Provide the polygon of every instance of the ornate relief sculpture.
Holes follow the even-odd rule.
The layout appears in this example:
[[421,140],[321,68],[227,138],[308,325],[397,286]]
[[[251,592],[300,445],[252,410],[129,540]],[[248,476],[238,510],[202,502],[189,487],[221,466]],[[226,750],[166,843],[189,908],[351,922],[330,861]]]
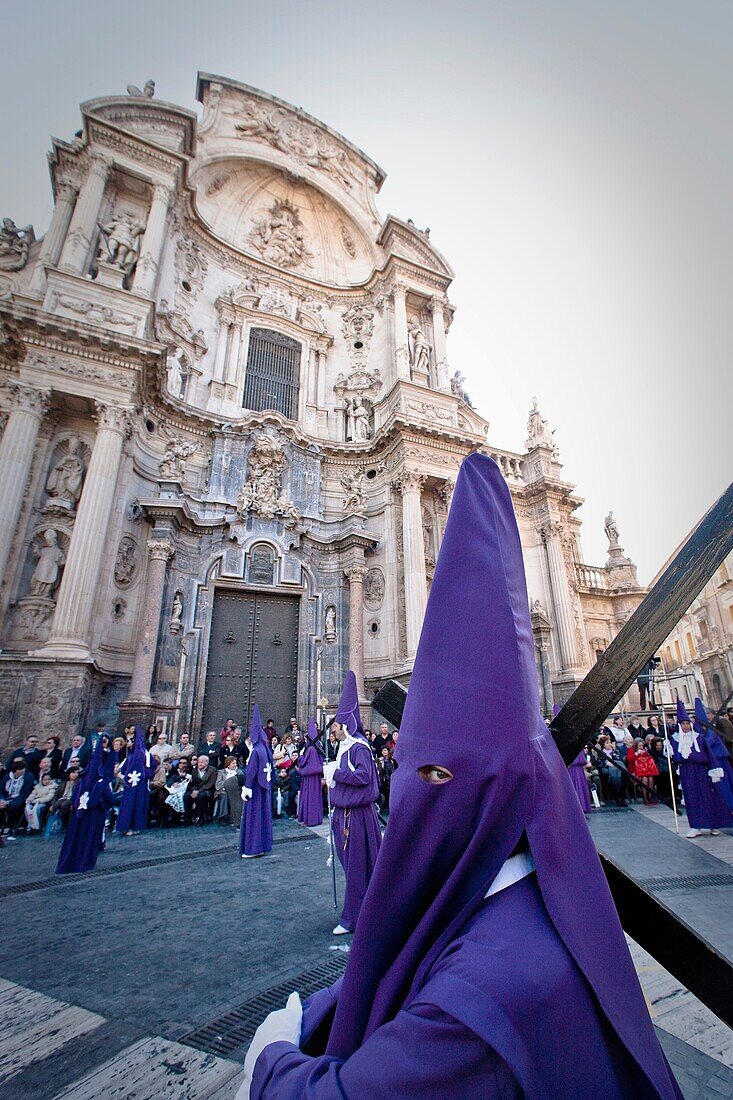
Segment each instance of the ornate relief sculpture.
[[128,588],[132,583],[137,573],[139,561],[137,544],[130,536],[124,536],[119,543],[114,569],[114,581],[118,588]]
[[168,441],[164,455],[159,465],[159,476],[160,480],[182,482],[185,476],[185,470],[186,460],[197,450],[196,445],[177,438],[173,438]]
[[42,543],[33,542],[32,550],[38,560],[30,581],[30,592],[32,596],[50,598],[60,579],[61,569],[65,561],[65,555],[58,543],[58,532],[53,528],[48,528],[43,532]]
[[28,259],[30,245],[34,242],[35,237],[32,225],[21,228],[17,227],[12,219],[4,217],[0,229],[0,271],[18,271],[25,267]]
[[279,440],[263,433],[255,437],[248,459],[249,477],[242,489],[237,501],[237,512],[244,519],[250,511],[266,519],[273,519],[279,515],[286,519],[286,526],[294,526],[300,518],[300,514],[281,487],[281,481],[287,462],[283,447]]
[[137,262],[141,238],[145,228],[144,224],[135,219],[128,211],[114,215],[107,223],[99,223],[100,235],[98,258],[118,268],[129,276],[135,267]]
[[257,220],[247,239],[247,244],[265,260],[274,265],[288,269],[309,267],[312,255],[305,243],[300,216],[296,208],[286,201],[277,200],[268,211]]
[[365,475],[363,470],[358,469],[341,474],[340,482],[345,494],[342,506],[345,513],[355,515],[363,515],[366,509],[367,501],[363,486]]
[[142,90],[133,85],[127,85],[126,91],[131,97],[140,98],[153,98],[155,91],[155,81],[151,79],[146,81]]
[[67,442],[67,452],[62,455],[51,469],[46,484],[47,500],[43,511],[57,511],[73,513],[80,497],[85,469],[80,453],[80,439],[75,435],[71,435]]
[[378,567],[373,567],[368,570],[365,580],[364,587],[364,600],[366,604],[373,608],[381,606],[385,595],[385,579],[382,570]]
[[292,157],[298,162],[322,170],[332,176],[347,188],[352,188],[354,180],[354,170],[347,154],[316,127],[295,117],[281,108],[269,108],[253,99],[247,99],[243,101],[240,119],[235,125],[235,130],[244,137],[260,139]]

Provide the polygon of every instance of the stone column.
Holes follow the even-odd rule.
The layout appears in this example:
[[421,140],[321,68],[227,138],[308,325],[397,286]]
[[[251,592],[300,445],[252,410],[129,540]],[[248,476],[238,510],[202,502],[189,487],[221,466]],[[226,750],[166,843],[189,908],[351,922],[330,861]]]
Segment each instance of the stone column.
[[213,380],[219,382],[223,381],[224,377],[227,353],[229,342],[230,319],[226,314],[221,314],[213,372]]
[[78,196],[61,255],[60,264],[62,270],[81,275],[86,273],[91,245],[96,232],[106,182],[112,166],[108,158],[99,151],[91,151],[88,156],[87,174]]
[[327,404],[326,393],[326,360],[327,356],[325,350],[316,350],[317,370],[318,374],[317,395],[317,404],[319,409],[324,410]]
[[367,571],[366,567],[359,565],[345,570],[345,575],[349,581],[350,591],[349,630],[349,666],[354,672],[356,678],[359,700],[365,698],[364,691],[364,623],[363,586]]
[[165,234],[168,211],[175,193],[171,187],[158,183],[155,187],[135,274],[133,288],[136,293],[153,298]]
[[30,294],[42,295],[46,285],[46,267],[54,267],[58,262],[62,247],[66,238],[78,191],[78,184],[69,179],[62,177],[57,182],[56,203],[50,225],[41,243],[34,272],[29,286]]
[[574,618],[565,565],[561,540],[562,530],[561,524],[552,522],[542,528],[542,536],[546,550],[549,578],[554,608],[554,619],[557,630],[563,671],[577,669],[579,665],[574,626]]
[[421,494],[426,477],[416,471],[404,470],[396,486],[402,495],[402,527],[407,646],[408,659],[414,658],[418,644],[427,602],[427,582],[422,525]]
[[127,702],[152,702],[151,691],[164,591],[167,563],[174,553],[174,547],[169,539],[151,538],[147,543],[150,558],[148,566],[142,616],[140,624],[129,698]]
[[232,386],[236,385],[239,361],[241,352],[242,320],[236,316],[230,325],[230,337],[228,345],[228,353],[225,368],[224,380],[227,384]]
[[410,380],[409,345],[406,304],[406,288],[398,283],[394,288],[393,294],[394,310],[394,334],[396,371],[398,379]]
[[92,616],[122,453],[123,442],[128,428],[128,412],[123,408],[97,403],[98,429],[72,532],[69,550],[58,594],[56,609],[48,641],[40,653],[44,656],[88,659],[90,655],[88,642]]
[[31,470],[40,424],[48,408],[49,394],[13,381],[8,387],[12,402],[7,422],[0,443],[0,560],[0,583],[7,586],[9,579],[6,575],[8,560]]
[[434,297],[431,302],[434,349],[436,365],[436,380],[438,389],[445,392],[450,392],[449,373],[448,369],[445,326],[443,301],[439,297]]

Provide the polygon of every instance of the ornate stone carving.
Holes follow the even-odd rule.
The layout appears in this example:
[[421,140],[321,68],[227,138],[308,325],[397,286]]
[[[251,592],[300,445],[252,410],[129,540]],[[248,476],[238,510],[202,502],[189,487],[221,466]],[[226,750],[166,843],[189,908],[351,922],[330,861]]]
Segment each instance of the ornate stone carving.
[[25,267],[28,259],[31,244],[35,241],[35,237],[32,225],[18,228],[12,219],[4,217],[0,226],[0,271],[18,271]]
[[357,248],[356,243],[352,234],[348,227],[342,223],[339,227],[340,239],[345,252],[351,259],[355,259],[357,255]]
[[373,333],[373,324],[374,312],[366,305],[362,303],[356,303],[343,313],[342,320],[342,331],[345,341],[352,345],[359,345],[356,350],[361,350],[362,345],[367,347]]
[[371,420],[371,412],[364,398],[360,395],[353,398],[345,398],[346,441],[360,443],[367,442],[372,436]]
[[533,399],[533,406],[530,412],[527,427],[528,437],[525,443],[527,450],[540,446],[554,447],[552,434],[547,421],[543,419],[539,411],[536,399]]
[[0,362],[12,368],[19,366],[27,356],[27,347],[22,337],[21,327],[13,320],[7,316],[0,316]]
[[174,555],[175,549],[170,539],[166,538],[158,539],[152,538],[147,540],[146,546],[152,560],[158,560],[166,562]]
[[122,407],[108,404],[97,401],[95,405],[99,429],[104,429],[118,432],[124,436],[128,436],[131,430],[130,411]]
[[99,222],[100,234],[98,258],[121,270],[126,276],[130,275],[136,266],[140,247],[140,240],[146,227],[129,212],[123,211],[112,216],[107,223]]
[[159,466],[159,480],[183,482],[185,475],[186,460],[194,454],[197,448],[195,444],[174,437],[168,440],[164,454]]
[[431,402],[407,400],[406,405],[406,409],[417,414],[419,416],[434,421],[440,421],[446,423],[453,423],[453,415],[450,410],[442,408]]
[[352,471],[346,471],[341,475],[340,482],[345,494],[342,505],[344,513],[348,515],[364,515],[367,504],[367,498],[363,488],[365,477],[364,471],[358,468]]
[[13,380],[8,386],[11,402],[11,407],[32,413],[40,418],[44,417],[48,411],[50,395],[49,391],[39,390]]
[[182,592],[176,591],[173,601],[169,629],[170,633],[175,634],[180,632],[183,626],[182,619],[184,606]]
[[138,324],[138,318],[88,300],[72,298],[66,296],[54,295],[53,309],[57,305],[76,313],[92,324],[116,326],[135,329]]
[[367,573],[364,586],[364,601],[367,606],[374,609],[382,606],[386,590],[384,573],[381,568],[376,566],[370,568]]
[[420,378],[427,378],[429,371],[431,350],[430,345],[417,319],[412,317],[408,325],[410,363],[413,376]]
[[184,302],[183,310],[184,315],[192,299],[202,290],[208,269],[208,262],[205,252],[197,242],[188,236],[180,236],[177,242],[174,263],[174,269],[177,281],[176,298],[177,309],[180,302]]
[[394,489],[402,494],[412,491],[421,492],[424,487],[426,480],[426,476],[420,472],[408,469],[404,469],[392,484]]
[[551,624],[548,615],[539,599],[535,599],[531,605],[531,615],[533,628],[540,627],[545,627],[549,628]]
[[356,368],[347,375],[340,373],[334,386],[334,390],[339,397],[345,398],[347,394],[376,398],[383,385],[381,374],[378,368],[371,371],[361,368]]
[[300,518],[300,514],[281,487],[281,480],[286,468],[287,462],[282,443],[271,435],[260,433],[255,437],[248,459],[249,477],[242,489],[237,500],[237,512],[244,519],[251,511],[266,519],[272,519],[279,515],[285,518],[287,526],[294,526]]
[[41,542],[34,540],[31,547],[32,552],[38,560],[30,581],[30,595],[50,599],[61,578],[61,571],[66,559],[65,554],[58,542],[58,532],[54,527],[48,527],[41,533]]
[[44,512],[57,512],[73,514],[81,494],[85,470],[85,466],[80,452],[81,443],[77,435],[71,435],[65,442],[64,450],[51,469],[46,482],[47,501],[44,506]]
[[239,120],[234,127],[243,137],[260,139],[292,157],[296,162],[322,170],[346,187],[352,188],[354,180],[354,170],[346,152],[327,137],[321,130],[281,108],[265,106],[254,99],[244,99]]
[[302,269],[310,267],[312,255],[305,242],[299,211],[290,202],[278,200],[270,208],[268,212],[257,219],[246,240],[246,244],[266,261],[276,266],[288,269]]
[[604,520],[604,530],[609,543],[609,551],[615,549],[620,548],[620,535],[618,526],[611,510]]
[[18,601],[18,615],[25,629],[25,636],[32,639],[38,637],[44,627],[49,621],[55,609],[55,600],[46,597],[34,596],[28,596]]
[[326,607],[324,622],[324,638],[327,643],[331,644],[337,641],[336,624],[336,610],[335,605],[331,604]]
[[358,584],[363,584],[368,571],[365,566],[357,565],[344,570],[344,575],[351,584],[355,582]]
[[153,98],[155,91],[155,81],[151,79],[146,81],[142,90],[135,86],[130,84],[126,88],[128,95],[135,98]]
[[137,574],[139,567],[138,547],[134,539],[129,536],[123,536],[119,544],[114,567],[114,582],[117,587],[125,589],[131,586]]
[[111,611],[111,618],[116,622],[122,621],[125,617],[127,606],[127,602],[124,598],[118,597],[113,600]]
[[[450,381],[451,390],[452,394],[471,408],[475,408],[468,394],[464,388],[465,378],[459,370],[456,370],[453,375]],[[468,426],[468,421],[465,425]]]
[[283,288],[276,284],[271,284],[265,288],[260,297],[257,307],[260,311],[282,316],[293,319],[298,301]]
[[252,547],[248,554],[248,579],[253,583],[273,585],[274,579],[274,552],[271,546],[260,543]]

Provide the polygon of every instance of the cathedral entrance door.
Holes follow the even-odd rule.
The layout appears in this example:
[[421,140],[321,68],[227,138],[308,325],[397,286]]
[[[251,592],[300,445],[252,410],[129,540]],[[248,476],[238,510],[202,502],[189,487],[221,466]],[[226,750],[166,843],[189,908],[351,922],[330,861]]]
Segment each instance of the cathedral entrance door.
[[296,711],[297,661],[299,597],[218,589],[215,593],[211,627],[201,732],[221,728],[230,716],[247,731],[253,706],[259,704],[263,723],[272,716],[280,734]]

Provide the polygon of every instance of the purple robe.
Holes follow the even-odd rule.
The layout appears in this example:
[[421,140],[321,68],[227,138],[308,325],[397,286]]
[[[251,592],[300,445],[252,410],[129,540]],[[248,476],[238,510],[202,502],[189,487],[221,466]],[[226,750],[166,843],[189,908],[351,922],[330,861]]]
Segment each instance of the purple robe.
[[109,740],[106,736],[99,739],[93,754],[78,783],[72,801],[73,810],[63,841],[56,869],[57,874],[85,872],[94,869],[99,853],[102,849],[106,814],[113,801],[111,785],[115,760],[115,754],[107,747]]
[[589,789],[587,777],[584,769],[588,761],[585,753],[582,749],[574,761],[570,764],[568,769],[571,781],[578,797],[581,807],[584,813],[589,813],[591,810],[591,805]]
[[720,766],[706,738],[702,734],[697,735],[697,750],[694,746],[686,759],[679,753],[679,734],[675,733],[671,739],[675,762],[679,767],[680,777],[684,799],[684,806],[690,827],[697,829],[720,829],[733,827],[733,817],[724,800],[720,787],[721,783],[714,784],[708,774],[709,770]]
[[136,726],[133,750],[126,758],[118,773],[123,777],[123,791],[118,818],[115,828],[116,832],[140,831],[147,828],[149,803],[150,799],[149,781],[155,773],[156,767],[151,758],[150,752],[146,749],[143,731],[140,726]]
[[323,758],[315,743],[319,733],[312,719],[309,723],[307,746],[298,763],[298,770],[302,778],[298,804],[298,821],[308,826],[316,826],[321,824],[323,820],[323,801],[322,790],[323,768]]
[[[284,1042],[266,1046],[255,1062],[251,1097],[267,1100],[356,1100],[360,1098],[454,1097],[546,1100],[587,1096],[604,1100],[680,1100],[681,1096],[658,1043],[598,857],[566,768],[541,716],[533,639],[521,544],[508,487],[495,461],[475,453],[464,461],[456,486],[430,593],[395,754],[399,766],[392,780],[390,818],[362,908],[341,984],[306,1003],[300,1049]],[[514,851],[529,847],[537,872],[487,899],[486,892]],[[457,699],[464,728],[454,728]]]
[[334,785],[331,791],[333,837],[337,854],[345,874],[345,899],[340,923],[345,929],[354,930],[375,865],[381,842],[381,834],[375,803],[379,795],[378,777],[372,753],[366,741],[356,740],[343,755],[340,766],[334,774]]
[[270,851],[273,845],[271,784],[273,767],[273,757],[260,723],[258,706],[255,706],[252,726],[250,733],[253,746],[247,762],[245,774],[245,786],[252,791],[252,797],[244,802],[240,829],[239,850],[240,855],[260,855]]
[[700,699],[696,697],[695,704],[696,721],[693,726],[697,731],[702,732],[710,747],[715,758],[717,766],[723,769],[724,774],[722,779],[717,786],[729,810],[733,811],[733,769],[727,747],[718,733],[709,723],[705,709]]

